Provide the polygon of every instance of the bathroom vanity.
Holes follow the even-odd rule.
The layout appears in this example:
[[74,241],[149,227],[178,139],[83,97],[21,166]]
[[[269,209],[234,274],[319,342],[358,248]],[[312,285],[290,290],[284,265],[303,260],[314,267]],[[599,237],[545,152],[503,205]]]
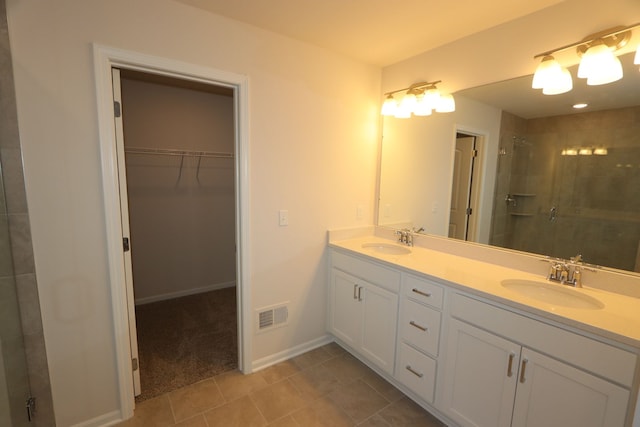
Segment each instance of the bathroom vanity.
[[546,282],[544,276],[417,246],[407,247],[390,240],[370,235],[329,241],[328,330],[340,344],[398,387],[415,401],[450,425],[487,427],[508,426],[616,427],[640,425],[640,417],[635,415],[639,381],[638,356],[640,352],[640,299],[589,287],[576,289]]

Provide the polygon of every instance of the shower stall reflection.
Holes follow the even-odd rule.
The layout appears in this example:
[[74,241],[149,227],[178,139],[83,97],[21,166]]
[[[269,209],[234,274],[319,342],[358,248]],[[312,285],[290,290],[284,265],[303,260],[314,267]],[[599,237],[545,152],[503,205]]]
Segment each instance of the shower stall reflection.
[[503,113],[491,239],[490,244],[513,249],[564,258],[582,254],[585,262],[632,271],[640,271],[639,249],[640,235],[640,199],[637,195],[640,181],[640,108],[633,108],[527,120]]

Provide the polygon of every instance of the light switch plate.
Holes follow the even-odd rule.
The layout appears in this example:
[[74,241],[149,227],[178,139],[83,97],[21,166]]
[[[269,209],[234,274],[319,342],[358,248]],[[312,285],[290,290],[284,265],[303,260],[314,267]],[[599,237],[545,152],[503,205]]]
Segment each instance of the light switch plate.
[[288,226],[289,224],[289,215],[288,210],[280,210],[279,213],[279,226]]

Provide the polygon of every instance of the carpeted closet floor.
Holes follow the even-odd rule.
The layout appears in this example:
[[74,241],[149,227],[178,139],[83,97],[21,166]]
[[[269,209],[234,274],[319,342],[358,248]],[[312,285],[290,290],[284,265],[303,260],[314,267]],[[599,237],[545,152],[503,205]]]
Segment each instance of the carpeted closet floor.
[[237,346],[236,288],[232,287],[200,294],[136,306],[136,315],[142,394],[136,398],[137,403],[170,391],[237,368]]

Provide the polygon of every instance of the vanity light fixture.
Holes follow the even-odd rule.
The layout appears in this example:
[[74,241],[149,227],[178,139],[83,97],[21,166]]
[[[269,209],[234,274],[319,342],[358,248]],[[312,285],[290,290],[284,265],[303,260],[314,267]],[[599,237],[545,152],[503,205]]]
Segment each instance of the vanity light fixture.
[[[419,116],[426,116],[431,115],[433,111],[441,113],[455,111],[455,101],[452,95],[448,94],[441,94],[436,85],[442,82],[438,80],[433,82],[422,82],[413,84],[409,87],[384,93],[386,97],[381,110],[381,114],[385,116],[393,116],[397,118],[408,118],[412,115]],[[393,95],[399,92],[406,92],[399,103]]]
[[[623,77],[622,65],[615,52],[627,45],[631,37],[633,29],[640,27],[640,22],[630,26],[612,28],[589,36],[581,41],[557,48],[534,56],[534,59],[542,58],[533,77],[532,88],[539,89],[546,95],[553,95],[567,92],[572,89],[572,80],[569,71],[558,63],[553,55],[564,50],[575,48],[577,55],[581,58],[578,70],[577,77],[587,79],[587,85],[600,85],[617,81]],[[637,47],[634,63],[640,65],[640,46]]]

